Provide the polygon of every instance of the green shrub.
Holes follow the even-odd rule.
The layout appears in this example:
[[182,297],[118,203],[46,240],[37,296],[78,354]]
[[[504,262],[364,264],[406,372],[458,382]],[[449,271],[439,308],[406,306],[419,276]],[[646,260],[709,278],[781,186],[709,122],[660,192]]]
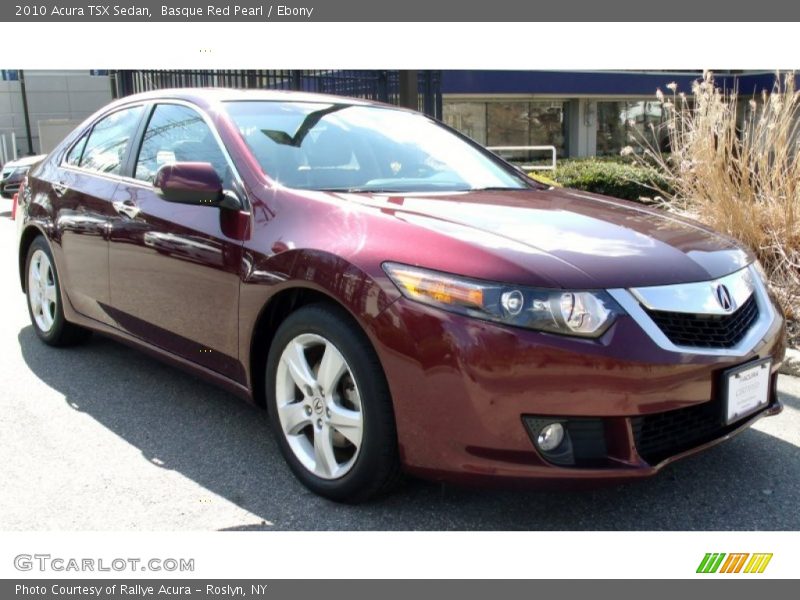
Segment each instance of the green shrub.
[[670,191],[667,180],[655,169],[648,166],[631,164],[623,158],[614,160],[607,158],[600,159],[593,158],[589,159],[569,159],[560,161],[555,172],[547,172],[543,173],[563,186],[630,200],[651,199]]

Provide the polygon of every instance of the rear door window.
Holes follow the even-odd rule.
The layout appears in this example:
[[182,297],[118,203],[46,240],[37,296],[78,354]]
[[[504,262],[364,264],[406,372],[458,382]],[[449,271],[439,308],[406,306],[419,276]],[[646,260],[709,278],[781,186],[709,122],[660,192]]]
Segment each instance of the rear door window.
[[137,106],[117,111],[103,118],[94,125],[83,150],[79,165],[81,168],[108,174],[121,174],[124,159],[142,114],[143,106]]

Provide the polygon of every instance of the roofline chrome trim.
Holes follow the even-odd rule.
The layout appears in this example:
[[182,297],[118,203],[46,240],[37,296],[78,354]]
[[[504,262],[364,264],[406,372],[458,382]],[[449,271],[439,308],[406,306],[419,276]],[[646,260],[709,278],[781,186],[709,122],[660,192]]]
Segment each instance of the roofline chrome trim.
[[[681,346],[672,343],[650,317],[632,292],[625,288],[608,289],[607,291],[634,321],[644,330],[657,346],[671,352],[696,355],[733,357],[743,357],[750,353],[758,342],[762,340],[772,326],[778,316],[765,287],[753,264],[745,268],[749,270],[756,300],[759,310],[759,316],[748,332],[736,346],[724,349],[714,348],[704,348]],[[680,288],[682,284],[678,284],[673,287]]]

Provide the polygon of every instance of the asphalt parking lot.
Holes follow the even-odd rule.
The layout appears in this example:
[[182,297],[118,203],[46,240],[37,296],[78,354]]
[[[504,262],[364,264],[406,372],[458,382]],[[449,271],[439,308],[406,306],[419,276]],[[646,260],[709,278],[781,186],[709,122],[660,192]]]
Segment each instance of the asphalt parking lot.
[[781,416],[763,420],[742,435],[707,452],[672,465],[655,478],[643,482],[585,492],[533,492],[465,489],[412,480],[392,496],[364,507],[338,505],[316,497],[296,482],[281,458],[263,412],[214,387],[100,336],[80,348],[61,350],[41,345],[31,328],[17,276],[14,224],[10,219],[10,200],[0,200],[0,401],[0,531],[33,530],[652,530],[800,530],[800,379],[781,376],[779,386],[785,409]]

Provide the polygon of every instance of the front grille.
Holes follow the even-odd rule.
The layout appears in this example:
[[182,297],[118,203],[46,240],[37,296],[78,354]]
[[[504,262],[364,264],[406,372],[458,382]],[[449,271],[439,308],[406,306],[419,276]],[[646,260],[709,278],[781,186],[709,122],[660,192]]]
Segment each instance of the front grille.
[[647,313],[655,323],[670,340],[675,345],[682,346],[712,348],[730,348],[734,346],[742,339],[758,317],[759,312],[755,294],[752,294],[744,304],[732,314],[726,315],[712,315],[694,314],[660,311],[646,309]]
[[668,457],[702,444],[722,435],[724,426],[721,402],[714,401],[675,410],[632,418],[631,423],[637,450],[640,456],[651,464],[656,464]]

